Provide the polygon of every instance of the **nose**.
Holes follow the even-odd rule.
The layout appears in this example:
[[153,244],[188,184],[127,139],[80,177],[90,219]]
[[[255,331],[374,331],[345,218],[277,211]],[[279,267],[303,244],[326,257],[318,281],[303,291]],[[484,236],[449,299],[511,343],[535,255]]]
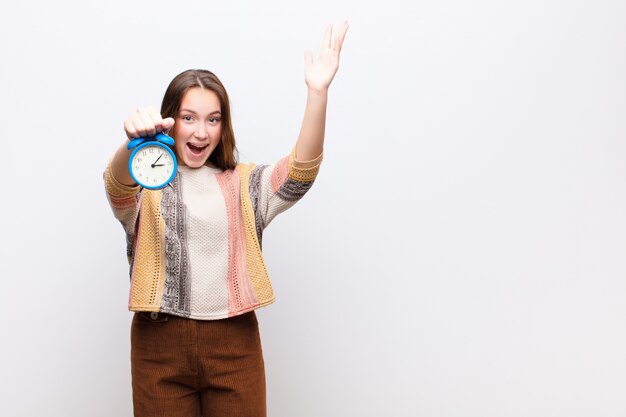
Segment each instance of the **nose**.
[[206,139],[208,136],[208,130],[204,124],[203,123],[199,123],[195,132],[196,137],[199,139]]

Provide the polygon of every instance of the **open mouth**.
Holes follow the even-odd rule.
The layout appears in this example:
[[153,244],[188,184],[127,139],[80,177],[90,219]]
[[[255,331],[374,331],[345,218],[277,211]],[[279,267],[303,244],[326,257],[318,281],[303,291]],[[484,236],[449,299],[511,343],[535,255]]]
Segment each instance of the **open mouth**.
[[195,155],[199,155],[209,146],[208,144],[203,146],[198,146],[191,143],[187,143],[187,146],[191,153]]

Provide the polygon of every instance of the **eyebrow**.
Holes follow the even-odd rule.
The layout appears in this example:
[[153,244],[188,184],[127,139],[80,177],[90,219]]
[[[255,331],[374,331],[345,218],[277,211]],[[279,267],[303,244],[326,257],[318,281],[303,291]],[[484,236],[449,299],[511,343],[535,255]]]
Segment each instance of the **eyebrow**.
[[[181,110],[180,108],[180,112],[187,112],[191,113],[195,115],[197,115],[198,114],[194,111],[189,109],[182,108]],[[209,116],[217,115],[221,115],[221,111],[220,110],[216,110],[210,113],[209,112]]]

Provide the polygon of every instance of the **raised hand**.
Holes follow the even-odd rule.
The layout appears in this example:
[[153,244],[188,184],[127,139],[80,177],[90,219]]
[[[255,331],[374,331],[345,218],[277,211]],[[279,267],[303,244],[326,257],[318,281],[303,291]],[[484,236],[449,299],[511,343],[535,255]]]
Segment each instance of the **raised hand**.
[[332,24],[327,27],[319,57],[314,61],[311,52],[307,51],[305,55],[305,81],[308,87],[306,104],[301,129],[296,144],[296,158],[301,161],[311,161],[318,157],[322,154],[325,133],[326,113],[328,94],[328,89],[338,69],[341,49],[349,24],[345,22],[333,30]]
[[339,64],[340,53],[345,36],[349,26],[347,20],[333,30],[333,25],[328,25],[325,32],[323,41],[318,59],[314,60],[311,52],[307,51],[305,55],[305,81],[308,87],[314,91],[323,92],[327,90],[331,83],[337,71]]

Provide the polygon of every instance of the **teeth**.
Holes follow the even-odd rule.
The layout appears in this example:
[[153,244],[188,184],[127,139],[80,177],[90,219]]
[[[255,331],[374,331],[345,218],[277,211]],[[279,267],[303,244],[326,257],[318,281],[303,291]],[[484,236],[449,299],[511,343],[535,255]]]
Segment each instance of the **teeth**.
[[192,149],[199,150],[203,150],[209,145],[199,146],[195,145],[191,143],[188,143],[188,144]]

